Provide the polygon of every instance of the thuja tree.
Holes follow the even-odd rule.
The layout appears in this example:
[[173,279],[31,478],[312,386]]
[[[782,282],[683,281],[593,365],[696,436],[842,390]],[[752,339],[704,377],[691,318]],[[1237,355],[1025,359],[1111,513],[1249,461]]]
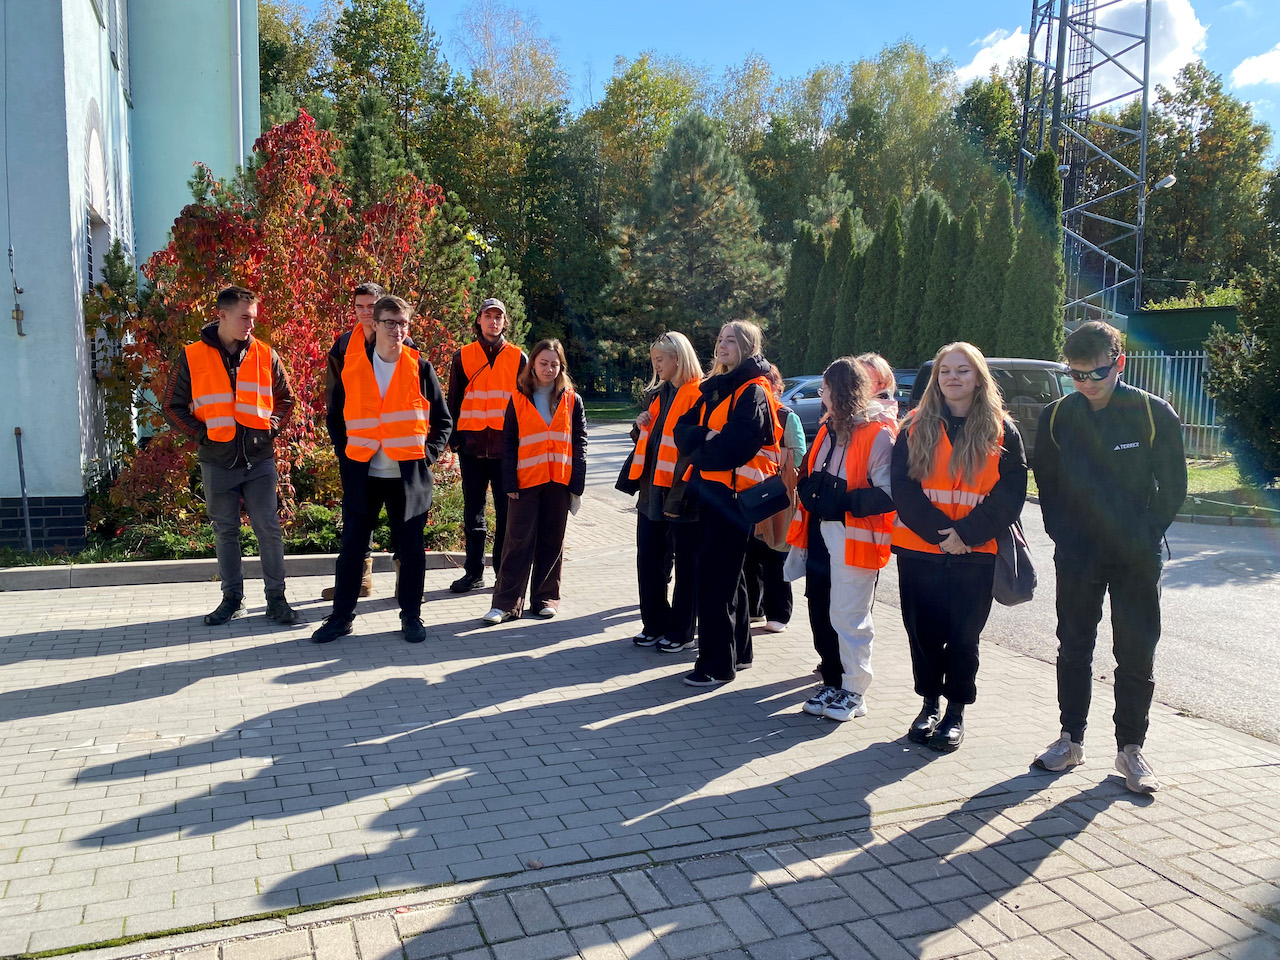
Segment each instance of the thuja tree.
[[852,209],[846,208],[841,217],[820,275],[809,320],[804,366],[807,372],[816,373],[823,371],[832,359],[833,332],[835,328],[840,290],[846,266],[853,250],[854,223]]
[[862,251],[852,254],[846,264],[838,299],[836,327],[833,333],[832,353],[834,358],[851,354],[856,346],[856,321],[865,271],[865,267],[868,251]]
[[773,350],[785,375],[799,370],[803,364],[808,330],[808,322],[818,281],[825,259],[825,245],[821,236],[815,233],[811,227],[805,225],[793,243],[784,296],[780,310],[780,333],[774,336]]
[[901,209],[896,197],[889,202],[883,227],[869,250],[856,323],[855,352],[874,351],[883,353],[891,363],[897,364],[903,362],[894,353],[890,338],[903,263],[903,243]]
[[988,211],[973,264],[959,296],[964,316],[968,318],[969,328],[966,336],[989,356],[995,356],[1006,280],[1016,241],[1012,207],[1012,192],[1007,180],[1000,178]]
[[934,243],[930,260],[927,287],[919,325],[919,337],[917,345],[917,357],[932,356],[943,345],[954,340],[954,312],[955,266],[959,227],[953,219],[947,217],[941,221]]
[[1038,155],[1030,168],[1018,231],[1017,247],[1010,265],[1005,286],[1000,328],[996,349],[1005,356],[1058,359],[1064,339],[1063,318],[1063,301],[1065,290],[1065,272],[1063,260],[1062,187],[1055,154],[1047,149]]
[[930,247],[928,234],[929,206],[921,195],[912,206],[912,212],[906,237],[899,289],[889,341],[888,352],[898,362],[908,365],[917,364],[918,344],[918,324],[929,274]]

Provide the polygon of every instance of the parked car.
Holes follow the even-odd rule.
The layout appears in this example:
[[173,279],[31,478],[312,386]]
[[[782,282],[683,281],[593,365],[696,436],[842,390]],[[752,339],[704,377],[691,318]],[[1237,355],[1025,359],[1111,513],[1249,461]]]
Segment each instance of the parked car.
[[894,369],[896,387],[895,398],[898,404],[898,414],[899,418],[905,415],[910,407],[911,392],[917,376],[917,370],[913,368],[907,369]]
[[[1064,364],[1050,361],[1013,358],[988,358],[987,363],[1000,390],[1005,403],[1022,436],[1028,460],[1033,456],[1040,412],[1050,403],[1075,390]],[[929,360],[920,367],[910,393],[909,407],[913,408],[918,404],[928,380],[933,361]]]
[[795,412],[801,421],[807,442],[812,442],[817,433],[823,409],[823,404],[818,391],[822,381],[822,375],[805,376],[785,378],[781,401]]

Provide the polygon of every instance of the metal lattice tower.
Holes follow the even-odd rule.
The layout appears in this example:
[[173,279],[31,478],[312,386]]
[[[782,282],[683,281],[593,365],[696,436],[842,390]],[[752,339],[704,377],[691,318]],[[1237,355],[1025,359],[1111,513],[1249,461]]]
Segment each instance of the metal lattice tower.
[[[1018,194],[1023,193],[1029,161],[1047,147],[1057,153],[1063,182],[1064,258],[1067,276],[1065,319],[1071,327],[1087,319],[1117,320],[1126,316],[1141,296],[1142,240],[1145,215],[1151,19],[1151,0],[1138,0],[1144,10],[1138,32],[1110,26],[1115,7],[1134,7],[1134,0],[1033,0],[1017,170]],[[1093,117],[1097,110],[1120,107],[1136,99],[1141,99],[1140,125],[1135,129]],[[1137,169],[1118,158],[1137,147]],[[1131,193],[1136,196],[1136,204],[1108,203]],[[1133,209],[1133,215],[1115,214],[1116,209]]]

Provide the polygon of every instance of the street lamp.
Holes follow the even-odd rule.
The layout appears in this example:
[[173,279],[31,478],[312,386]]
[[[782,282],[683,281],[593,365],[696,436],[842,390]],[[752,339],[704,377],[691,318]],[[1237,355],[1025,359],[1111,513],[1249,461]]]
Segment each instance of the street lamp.
[[1178,181],[1174,174],[1168,174],[1148,189],[1144,182],[1140,190],[1138,200],[1137,228],[1135,258],[1134,312],[1141,310],[1142,294],[1143,256],[1147,196],[1152,192],[1171,187]]

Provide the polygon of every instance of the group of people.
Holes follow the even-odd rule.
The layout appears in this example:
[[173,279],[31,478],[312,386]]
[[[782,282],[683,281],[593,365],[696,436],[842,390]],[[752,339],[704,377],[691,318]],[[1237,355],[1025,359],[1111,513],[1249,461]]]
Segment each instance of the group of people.
[[[935,356],[919,405],[898,420],[892,367],[878,354],[837,358],[823,373],[824,416],[810,447],[794,413],[781,404],[781,375],[764,357],[761,330],[737,320],[720,329],[709,374],[683,333],[665,332],[651,347],[653,379],[618,486],[637,495],[637,570],[642,627],[633,643],[671,654],[697,645],[696,660],[683,682],[694,687],[718,687],[753,665],[752,619],[776,634],[786,629],[792,612],[791,582],[803,577],[821,684],[801,709],[838,721],[865,715],[872,677],[873,610],[878,573],[897,555],[901,608],[921,710],[907,730],[908,739],[945,752],[962,746],[965,708],[975,701],[980,639],[991,608],[999,541],[1019,519],[1029,470],[1022,441],[980,350],[962,341],[944,345]],[[423,642],[424,525],[432,497],[432,467],[449,445],[457,452],[463,490],[466,562],[451,590],[461,594],[484,586],[487,496],[492,490],[496,523],[492,564],[496,579],[487,625],[521,617],[525,602],[542,619],[558,615],[566,523],[584,490],[587,440],[583,403],[570,380],[561,343],[543,339],[527,355],[505,339],[507,307],[495,298],[481,303],[473,340],[453,356],[447,401],[434,369],[409,338],[413,308],[372,282],[352,291],[354,322],[327,354],[326,423],[341,470],[343,532],[329,614],[311,637],[322,644],[352,633],[357,598],[371,591],[371,535],[384,505],[388,514],[403,637]],[[1119,381],[1125,360],[1118,330],[1094,321],[1069,335],[1063,353],[1078,390],[1043,411],[1033,463],[1047,530],[1056,545],[1060,735],[1035,762],[1056,772],[1083,763],[1093,650],[1104,596],[1110,592],[1116,660],[1116,764],[1131,790],[1151,793],[1160,785],[1142,753],[1153,690],[1152,668],[1159,631],[1160,540],[1186,494],[1186,472],[1179,419],[1167,403]],[[173,427],[196,440],[209,518],[215,533],[223,601],[204,621],[213,626],[245,615],[240,535],[241,503],[258,537],[269,618],[288,625],[300,619],[286,600],[273,442],[295,401],[277,353],[253,335],[259,298],[244,287],[229,287],[217,295],[217,318],[176,358],[162,405]],[[783,496],[775,516],[754,522],[744,504],[764,493]]]

